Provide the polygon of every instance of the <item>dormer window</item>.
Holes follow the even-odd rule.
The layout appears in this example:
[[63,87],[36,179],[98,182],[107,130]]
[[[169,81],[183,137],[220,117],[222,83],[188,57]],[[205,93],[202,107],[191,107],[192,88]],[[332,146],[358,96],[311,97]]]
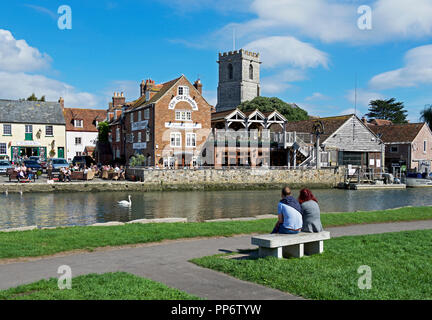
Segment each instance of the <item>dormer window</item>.
[[75,119],[74,122],[74,127],[78,128],[82,128],[83,126],[83,120],[79,120]]
[[189,96],[189,87],[185,86],[179,86],[178,89],[178,95],[183,96]]

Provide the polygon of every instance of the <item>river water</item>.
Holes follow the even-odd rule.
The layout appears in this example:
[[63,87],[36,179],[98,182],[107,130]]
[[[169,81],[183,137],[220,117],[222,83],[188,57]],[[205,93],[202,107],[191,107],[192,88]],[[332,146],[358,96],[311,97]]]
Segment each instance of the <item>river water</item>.
[[[206,219],[214,219],[231,217],[249,217],[264,214],[275,213],[280,196],[279,190],[268,190],[266,191],[218,191],[176,192],[152,192],[148,193],[128,192],[74,193],[29,193],[22,196],[18,194],[0,195],[0,229],[36,225],[41,227],[87,225],[98,222],[119,221],[124,222],[137,219],[149,218],[186,217],[190,221],[202,221]],[[386,209],[411,205],[412,206],[432,205],[432,188],[401,190],[366,190],[352,191],[332,189],[320,190],[313,190],[319,201],[322,212],[337,212]],[[126,200],[129,193],[132,197],[132,208],[125,208],[118,205],[117,201]],[[294,191],[294,196],[299,193]]]

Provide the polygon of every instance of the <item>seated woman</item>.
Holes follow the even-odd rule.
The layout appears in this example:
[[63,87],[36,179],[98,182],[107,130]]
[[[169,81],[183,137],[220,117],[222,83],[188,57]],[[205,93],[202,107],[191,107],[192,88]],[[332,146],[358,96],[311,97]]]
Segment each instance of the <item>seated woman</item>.
[[302,212],[303,219],[303,223],[302,232],[310,232],[310,233],[323,231],[323,229],[320,218],[320,209],[316,197],[312,194],[311,190],[305,188],[301,190],[299,196],[298,200],[301,205],[303,213]]
[[282,190],[282,198],[278,205],[278,221],[272,233],[291,234],[296,234],[300,232],[302,228],[302,221],[301,208],[299,204],[296,199],[291,196],[291,191],[289,187],[284,187]]

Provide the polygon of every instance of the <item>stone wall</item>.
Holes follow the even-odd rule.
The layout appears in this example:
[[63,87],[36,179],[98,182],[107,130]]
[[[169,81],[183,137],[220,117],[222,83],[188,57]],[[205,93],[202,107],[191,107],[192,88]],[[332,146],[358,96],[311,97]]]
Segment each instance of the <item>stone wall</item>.
[[192,187],[196,189],[250,189],[278,187],[286,184],[296,188],[301,187],[328,188],[335,187],[338,183],[343,181],[343,174],[342,170],[329,169],[313,170],[261,169],[226,169],[218,170],[214,169],[192,170],[188,169],[184,170],[155,170],[137,169],[131,168],[126,172],[129,177],[135,176],[136,179],[147,184],[157,184],[169,186],[176,188],[188,189]]

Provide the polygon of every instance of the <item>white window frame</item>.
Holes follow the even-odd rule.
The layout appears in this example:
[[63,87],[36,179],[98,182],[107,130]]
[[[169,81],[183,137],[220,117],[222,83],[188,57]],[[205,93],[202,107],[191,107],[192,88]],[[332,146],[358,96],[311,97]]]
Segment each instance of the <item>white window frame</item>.
[[172,132],[170,135],[170,146],[173,147],[181,147],[182,145],[182,137],[181,132]]
[[178,121],[192,121],[191,111],[189,110],[176,110],[175,113],[175,120]]
[[137,142],[140,143],[141,143],[142,137],[142,133],[140,132],[138,132],[137,137]]
[[25,125],[25,133],[32,134],[33,132],[33,125]]
[[148,128],[146,131],[146,142],[150,142],[150,131]]
[[75,137],[75,145],[82,145],[82,137]]
[[116,142],[120,142],[120,128],[116,128]]
[[6,155],[7,153],[7,143],[4,143],[0,142],[0,154],[2,155]]
[[186,147],[191,148],[195,148],[196,146],[196,133],[186,133]]
[[130,114],[130,122],[131,124],[134,123],[134,114],[132,111]]
[[[11,136],[12,134],[12,125],[10,124],[3,124],[3,135],[7,136]],[[9,128],[9,133],[5,132],[7,131],[6,128]]]
[[74,122],[74,127],[79,128],[83,128],[83,120],[81,119],[75,119]]
[[[54,136],[53,127],[52,125],[46,125],[45,128],[45,136],[48,137],[52,137]],[[48,128],[51,128],[51,134],[48,133]]]
[[187,86],[179,86],[178,89],[178,95],[181,96],[189,96],[190,92],[189,87]]
[[138,111],[137,114],[138,114],[137,117],[137,122],[140,122],[141,120],[141,111]]

